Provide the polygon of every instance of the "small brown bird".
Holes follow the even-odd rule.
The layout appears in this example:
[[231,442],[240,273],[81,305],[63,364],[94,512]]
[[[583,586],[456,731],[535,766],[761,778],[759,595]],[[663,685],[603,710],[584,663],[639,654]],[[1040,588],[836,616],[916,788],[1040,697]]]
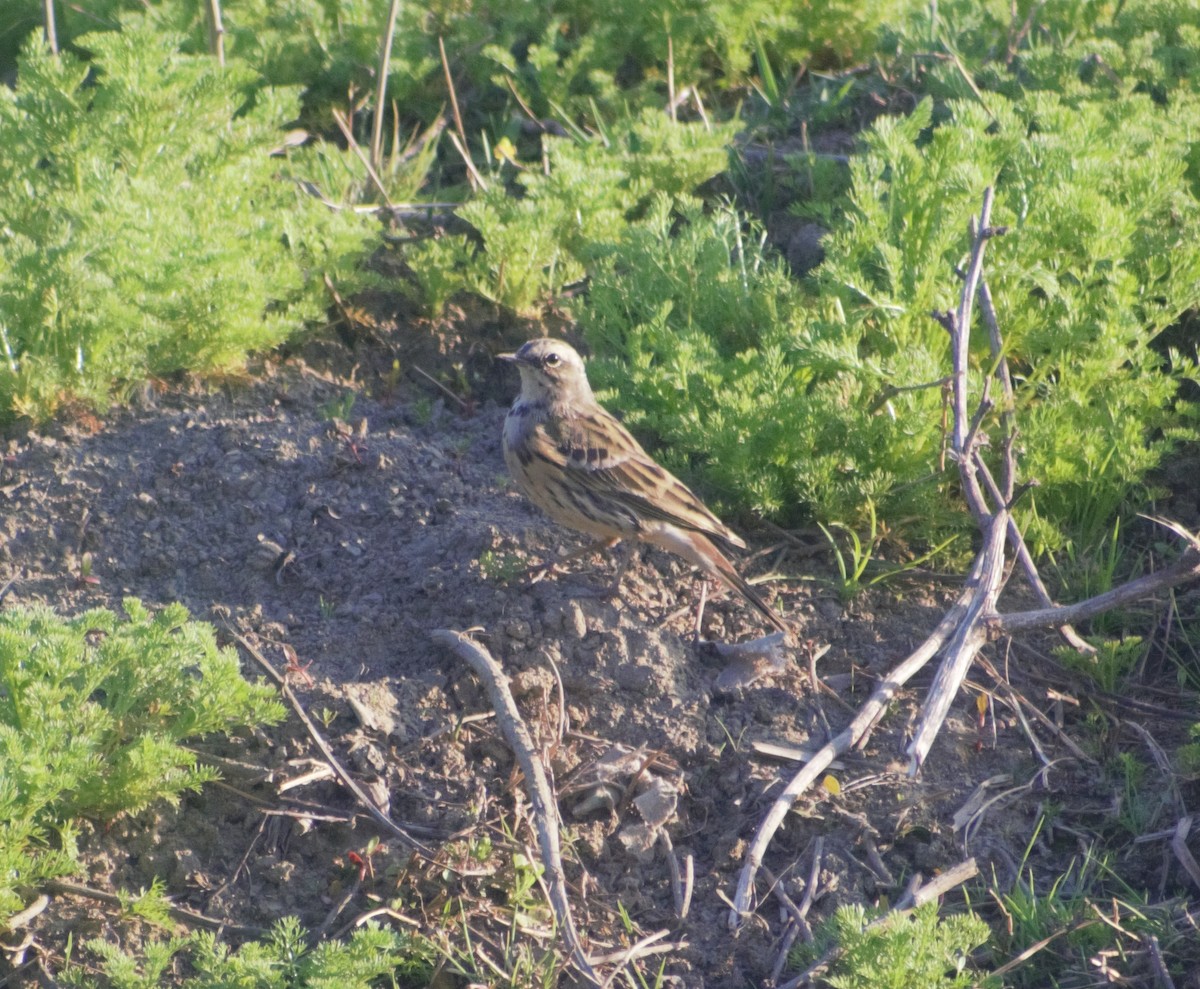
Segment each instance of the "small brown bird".
[[506,417],[503,435],[504,456],[512,475],[526,496],[556,521],[598,538],[597,545],[614,546],[620,539],[633,538],[659,546],[693,563],[708,575],[736,590],[778,630],[789,633],[787,624],[738,573],[716,544],[745,548],[745,542],[718,520],[691,490],[652,459],[625,427],[595,400],[580,354],[562,340],[537,339],[526,342],[517,352],[497,356],[518,366],[523,388]]

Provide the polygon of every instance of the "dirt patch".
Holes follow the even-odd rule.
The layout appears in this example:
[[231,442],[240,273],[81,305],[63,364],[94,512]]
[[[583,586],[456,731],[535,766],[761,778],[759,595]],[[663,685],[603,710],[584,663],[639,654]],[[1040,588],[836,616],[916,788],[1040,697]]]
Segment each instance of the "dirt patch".
[[[360,885],[349,852],[366,853],[373,828],[327,779],[279,791],[320,764],[298,725],[222,744],[212,752],[227,782],[171,807],[93,826],[81,836],[88,884],[134,890],[161,876],[178,903],[253,929],[293,913],[310,929],[338,930],[357,914],[385,902],[437,939],[455,935],[442,910],[449,902],[494,903],[498,931],[510,922],[512,852],[537,846],[521,819],[525,801],[481,690],[468,671],[429,640],[434,628],[471,629],[513,677],[515,694],[554,771],[569,835],[568,876],[578,897],[577,920],[598,953],[632,943],[617,914],[623,908],[642,934],[667,929],[673,948],[665,971],[682,985],[712,989],[764,983],[774,961],[783,924],[766,890],[760,912],[735,937],[724,922],[745,846],[790,767],[754,752],[755,741],[812,746],[844,726],[848,709],[810,689],[800,654],[795,667],[728,695],[713,690],[719,668],[691,640],[696,583],[682,562],[659,552],[642,552],[614,599],[600,593],[611,578],[611,563],[594,558],[537,584],[499,579],[498,570],[578,545],[518,495],[507,479],[498,441],[505,407],[517,384],[491,368],[480,348],[441,358],[467,367],[482,399],[466,408],[416,384],[383,385],[392,352],[354,353],[326,344],[320,357],[265,364],[249,379],[207,393],[176,386],[112,416],[94,433],[84,421],[9,440],[0,488],[0,585],[12,581],[5,604],[47,602],[66,614],[136,596],[153,605],[180,600],[197,617],[248,637],[282,669],[286,645],[307,672],[290,680],[358,776],[389,802],[393,819],[430,830],[439,860],[429,865],[385,841]],[[837,770],[842,795],[804,798],[772,845],[767,864],[795,900],[801,899],[814,837],[825,839],[817,920],[841,903],[892,900],[914,873],[930,874],[974,853],[985,873],[1013,874],[1045,800],[1063,790],[1107,795],[1093,773],[1068,762],[1042,777],[1022,727],[1004,713],[979,725],[973,695],[961,697],[919,780],[903,775],[904,732],[928,676],[903,695],[869,745]],[[830,647],[817,666],[851,705],[934,626],[955,591],[953,583],[900,583],[866,594],[846,609],[824,583],[826,563],[759,540],[747,573],[771,568],[799,578],[778,585],[779,604],[812,642]],[[678,920],[663,844],[651,841],[637,797],[657,779],[674,800],[665,813],[676,856],[692,855],[696,884],[687,920]],[[39,922],[38,937],[50,950],[108,930],[104,915],[61,895]],[[705,609],[704,636],[731,642],[767,632],[740,602],[722,596]],[[953,815],[982,780],[995,778],[1019,789],[983,816],[969,838],[951,829]],[[995,663],[1037,664],[1038,652],[988,650]],[[603,773],[627,752],[642,753],[638,771]],[[471,919],[484,943],[492,935],[482,906]],[[364,362],[382,368],[366,387],[354,375]],[[1062,756],[1052,733],[1038,732],[1045,753]],[[97,583],[79,580],[85,553]],[[534,945],[550,946],[545,930],[527,935]]]

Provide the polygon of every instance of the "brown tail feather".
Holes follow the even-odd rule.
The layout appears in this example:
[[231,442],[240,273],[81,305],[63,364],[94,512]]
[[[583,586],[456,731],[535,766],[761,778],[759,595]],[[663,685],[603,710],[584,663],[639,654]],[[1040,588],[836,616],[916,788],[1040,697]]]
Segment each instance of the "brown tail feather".
[[690,561],[743,596],[773,627],[787,635],[791,635],[791,630],[785,622],[740,575],[729,560],[709,538],[697,532],[685,531],[672,526],[662,529],[644,538]]
[[791,635],[791,630],[780,615],[765,602],[747,581],[737,572],[729,561],[721,554],[720,561],[724,566],[717,565],[717,574],[726,584],[739,593],[774,627],[786,635]]

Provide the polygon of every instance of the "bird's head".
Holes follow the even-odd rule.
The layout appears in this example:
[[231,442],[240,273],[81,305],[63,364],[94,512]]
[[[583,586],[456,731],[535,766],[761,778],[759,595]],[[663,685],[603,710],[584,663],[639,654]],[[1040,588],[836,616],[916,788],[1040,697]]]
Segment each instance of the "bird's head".
[[582,359],[576,350],[564,341],[546,338],[539,338],[527,342],[514,353],[497,355],[499,359],[515,364],[520,372],[522,383],[521,397],[528,401],[546,400],[553,402],[593,400]]

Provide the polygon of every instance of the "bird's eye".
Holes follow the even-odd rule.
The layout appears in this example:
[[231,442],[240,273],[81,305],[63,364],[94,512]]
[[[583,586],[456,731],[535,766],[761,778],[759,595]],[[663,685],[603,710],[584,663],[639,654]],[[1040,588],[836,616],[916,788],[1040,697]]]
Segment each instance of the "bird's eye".
[[543,365],[546,367],[555,367],[561,363],[560,357],[554,353],[549,353],[543,360]]

